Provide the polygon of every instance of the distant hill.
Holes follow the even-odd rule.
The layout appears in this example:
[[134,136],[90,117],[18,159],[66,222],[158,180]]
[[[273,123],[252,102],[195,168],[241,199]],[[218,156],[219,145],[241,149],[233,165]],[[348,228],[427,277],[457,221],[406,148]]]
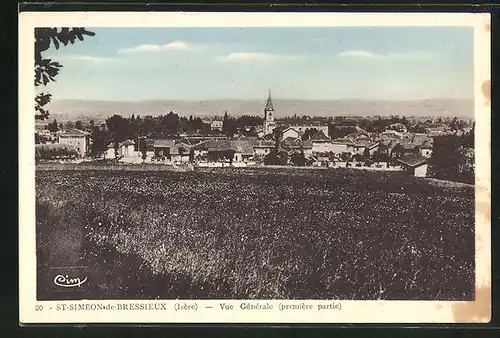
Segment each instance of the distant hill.
[[[62,119],[75,119],[80,117],[91,118],[105,118],[114,114],[120,114],[126,116],[133,114],[138,115],[160,115],[173,111],[182,116],[212,116],[217,115],[222,116],[226,110],[231,115],[236,116],[246,114],[259,115],[263,114],[263,108],[266,100],[234,100],[192,101],[168,100],[119,102],[115,101],[67,100],[57,100],[47,105],[52,117]],[[474,111],[474,100],[435,99],[406,101],[340,100],[323,101],[309,100],[273,99],[277,117],[281,117],[294,115],[325,116],[344,116],[395,115],[414,116],[418,117],[427,116],[448,116],[473,117]]]

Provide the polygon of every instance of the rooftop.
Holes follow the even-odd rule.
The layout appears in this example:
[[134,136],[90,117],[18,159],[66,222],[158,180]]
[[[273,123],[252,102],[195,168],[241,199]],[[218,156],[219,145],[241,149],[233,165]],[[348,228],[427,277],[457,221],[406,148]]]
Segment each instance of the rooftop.
[[397,161],[401,163],[410,167],[417,167],[427,163],[427,158],[422,156],[410,154],[411,155],[405,155],[397,159]]
[[73,128],[63,132],[60,136],[67,137],[82,137],[88,135],[89,135],[89,133],[75,128]]

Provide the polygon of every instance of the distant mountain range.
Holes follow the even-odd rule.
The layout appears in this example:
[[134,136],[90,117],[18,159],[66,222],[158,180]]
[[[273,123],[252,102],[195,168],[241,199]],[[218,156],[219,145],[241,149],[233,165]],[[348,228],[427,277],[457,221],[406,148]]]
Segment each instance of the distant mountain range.
[[[66,100],[56,100],[47,106],[52,117],[61,119],[92,118],[96,119],[109,117],[114,114],[119,114],[125,116],[134,115],[161,115],[173,111],[182,116],[190,115],[203,117],[216,116],[222,116],[226,110],[230,115],[237,116],[245,114],[256,115],[263,115],[265,100],[218,100],[196,101],[166,100],[121,102],[117,101]],[[358,116],[381,115],[399,115],[420,117],[425,116],[447,116],[474,117],[474,101],[466,99],[435,99],[404,101],[343,100],[307,100],[273,99],[277,117],[291,116],[295,114],[299,115],[320,116]]]

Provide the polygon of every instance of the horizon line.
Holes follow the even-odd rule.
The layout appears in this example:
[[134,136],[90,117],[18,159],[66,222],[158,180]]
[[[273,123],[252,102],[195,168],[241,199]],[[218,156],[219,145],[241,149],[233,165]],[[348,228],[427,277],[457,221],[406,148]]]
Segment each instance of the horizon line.
[[[63,98],[54,100],[51,102],[64,101],[78,101],[101,102],[131,103],[151,102],[170,101],[197,102],[234,101],[266,101],[267,98],[231,98],[203,99],[205,98],[195,99],[167,98],[131,100],[96,99],[76,98]],[[438,97],[420,98],[398,99],[374,99],[352,98],[335,98],[337,99],[319,98],[309,99],[293,98],[273,97],[274,101],[288,100],[299,101],[363,101],[396,102],[410,102],[421,101],[444,100],[452,100],[473,101],[475,97],[465,98],[456,98]]]

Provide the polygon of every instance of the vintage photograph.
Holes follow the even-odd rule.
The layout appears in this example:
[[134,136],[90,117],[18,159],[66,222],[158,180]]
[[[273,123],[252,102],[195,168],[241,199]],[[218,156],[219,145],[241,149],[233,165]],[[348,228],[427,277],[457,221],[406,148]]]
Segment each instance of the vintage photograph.
[[[35,134],[36,196],[37,299],[265,299],[444,300],[471,300],[475,299],[473,33],[470,27],[228,28],[35,28],[36,130]],[[83,271],[88,279],[78,288],[62,288]],[[61,275],[58,268],[73,267],[74,277]]]
[[[395,321],[489,321],[489,313],[489,123],[489,61],[478,50],[489,50],[480,33],[490,29],[476,15],[448,17],[450,21],[424,20],[417,16],[364,19],[337,15],[336,25],[326,16],[307,14],[310,26],[282,14],[229,16],[221,13],[112,16],[89,14],[83,18],[76,13],[65,16],[28,16],[20,33],[25,46],[20,62],[21,110],[25,120],[20,139],[20,196],[25,212],[20,215],[22,292],[27,319],[45,323],[58,313],[64,321],[217,322],[286,322]],[[133,315],[145,311],[171,311],[168,319]]]

